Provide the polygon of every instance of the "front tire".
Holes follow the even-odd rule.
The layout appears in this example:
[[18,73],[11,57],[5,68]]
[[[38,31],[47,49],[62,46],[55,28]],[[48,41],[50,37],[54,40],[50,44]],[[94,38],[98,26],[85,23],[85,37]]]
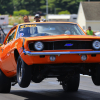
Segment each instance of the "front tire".
[[95,85],[100,86],[100,64],[97,64],[95,68],[95,69],[90,70],[92,71],[92,77],[91,75],[92,80]]
[[0,69],[0,93],[9,93],[11,88],[11,83],[10,78],[6,77],[2,71]]
[[66,79],[62,81],[62,86],[64,91],[67,92],[76,92],[78,89],[80,80],[80,76],[81,75],[77,74],[71,78],[67,80]]
[[17,81],[20,87],[25,88],[29,86],[31,79],[31,66],[28,66],[19,55],[17,62]]

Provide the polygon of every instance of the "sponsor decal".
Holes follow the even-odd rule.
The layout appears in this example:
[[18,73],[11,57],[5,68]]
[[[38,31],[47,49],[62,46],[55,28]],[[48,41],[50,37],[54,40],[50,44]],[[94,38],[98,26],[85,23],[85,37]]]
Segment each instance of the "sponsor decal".
[[20,37],[24,36],[24,33],[20,33],[19,36]]
[[16,44],[15,42],[15,47],[17,47],[18,41]]
[[22,46],[19,50],[19,52],[20,54],[23,50]]
[[24,28],[31,27],[36,27],[36,23],[35,25],[24,25],[20,26],[20,28]]

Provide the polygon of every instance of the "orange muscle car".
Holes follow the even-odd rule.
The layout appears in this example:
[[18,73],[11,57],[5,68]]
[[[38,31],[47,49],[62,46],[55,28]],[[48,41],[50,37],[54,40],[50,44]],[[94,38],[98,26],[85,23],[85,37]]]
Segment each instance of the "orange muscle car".
[[65,92],[66,91],[77,91],[79,86],[80,78],[80,74],[89,75],[92,77],[92,80],[95,85],[100,85],[100,37],[94,36],[90,36],[85,33],[80,26],[75,23],[59,22],[43,22],[39,23],[34,22],[32,23],[24,23],[17,25],[11,29],[7,36],[6,37],[3,44],[0,48],[0,92],[10,92],[11,86],[11,81],[13,86],[14,85],[18,82],[19,86],[24,88],[29,86],[31,80],[36,83],[40,83],[43,79],[52,77],[56,77],[62,86]]

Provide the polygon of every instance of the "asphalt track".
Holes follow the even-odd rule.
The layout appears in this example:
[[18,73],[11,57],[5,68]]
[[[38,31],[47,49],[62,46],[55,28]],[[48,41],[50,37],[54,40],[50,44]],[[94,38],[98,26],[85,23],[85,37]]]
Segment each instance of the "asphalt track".
[[80,84],[78,92],[73,92],[65,93],[63,90],[61,85],[59,85],[59,84],[56,80],[58,79],[54,78],[45,79],[43,82],[35,84],[36,83],[31,83],[29,87],[27,88],[20,88],[18,85],[18,84],[14,86],[12,86],[11,91],[9,94],[0,93],[0,100],[100,100],[100,86],[95,86],[92,82],[91,78],[90,77],[82,76],[81,77]]

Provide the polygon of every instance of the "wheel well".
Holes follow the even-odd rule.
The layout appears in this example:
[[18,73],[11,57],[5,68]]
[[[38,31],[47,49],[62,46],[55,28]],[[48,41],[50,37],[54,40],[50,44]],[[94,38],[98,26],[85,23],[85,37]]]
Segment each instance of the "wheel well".
[[16,63],[17,63],[17,61],[19,54],[16,48],[14,51],[14,55]]

